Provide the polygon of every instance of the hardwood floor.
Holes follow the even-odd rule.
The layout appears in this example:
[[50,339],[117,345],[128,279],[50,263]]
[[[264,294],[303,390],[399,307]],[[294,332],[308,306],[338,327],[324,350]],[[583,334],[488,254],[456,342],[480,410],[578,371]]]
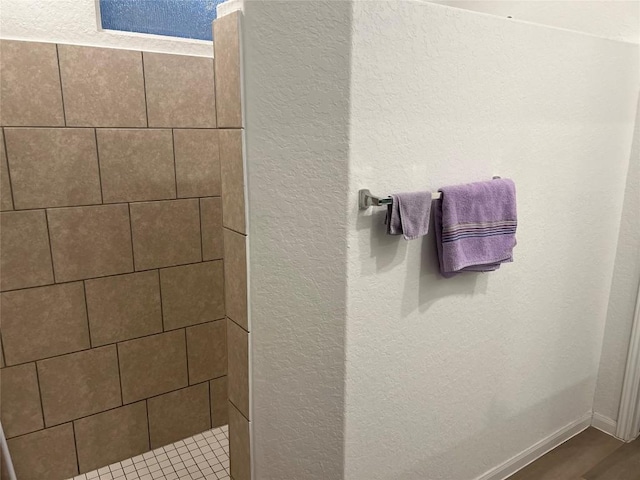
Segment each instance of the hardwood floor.
[[630,443],[626,444],[594,428],[589,428],[556,448],[512,476],[507,480],[640,480],[640,439]]

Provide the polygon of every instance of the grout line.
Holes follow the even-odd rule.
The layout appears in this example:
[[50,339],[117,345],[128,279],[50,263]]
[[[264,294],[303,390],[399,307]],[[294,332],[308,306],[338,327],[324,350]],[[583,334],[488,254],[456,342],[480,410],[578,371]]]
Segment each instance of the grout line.
[[[202,224],[202,207],[201,200],[198,201],[199,223],[199,227],[200,231],[199,232],[201,260],[204,261],[203,229]],[[223,272],[224,274],[224,269]]]
[[177,166],[175,142],[174,129],[171,129],[172,145],[173,160],[174,174],[175,194],[176,198],[180,198],[178,193],[177,174]]
[[72,125],[66,126],[44,125],[2,125],[2,127],[12,129],[12,130],[27,129],[80,129],[95,128],[101,130],[167,130],[171,129],[180,130],[244,130],[244,128],[237,127],[237,128],[230,127],[226,128],[189,126],[183,127],[179,126],[173,127],[160,126],[156,127],[122,126],[113,127],[105,126],[96,126],[92,124],[85,125]]
[[9,162],[9,155],[7,147],[6,134],[5,130],[6,129],[2,128],[2,134],[3,146],[5,153],[5,160],[7,164],[7,175],[9,183],[11,200],[12,205],[11,206],[14,211],[15,209],[15,202],[13,190],[13,186],[11,176]]
[[[167,333],[174,332],[180,329],[186,328],[185,326],[163,332],[163,331],[118,341],[99,345],[93,347],[76,350],[64,353],[17,363],[14,363],[10,365],[5,362],[5,367],[12,367],[46,360],[82,352],[86,352],[90,350],[123,343],[146,338]],[[222,321],[225,319],[220,317],[220,319],[210,320],[189,326],[195,326]],[[210,379],[212,380],[226,376],[226,374]],[[135,403],[134,401],[129,403]]]
[[119,382],[121,397],[121,406],[124,406],[123,394],[122,381],[122,377],[120,364],[119,355],[119,344],[117,343],[115,344],[116,350],[117,363],[118,367]]
[[128,209],[128,213],[130,230],[131,249],[132,257],[132,266],[133,272],[137,272],[136,268],[135,257],[134,249],[133,234],[132,220],[131,209],[131,205],[129,202],[127,205]]
[[187,327],[184,327],[184,331],[185,351],[186,358],[187,374],[187,383],[190,387],[191,385],[190,373],[189,364],[189,358],[188,345],[186,333]]
[[149,414],[149,410],[148,399],[145,399],[145,407],[147,423],[148,441],[148,446],[150,450],[151,450],[150,423]]
[[249,422],[251,422],[252,421],[248,419],[241,410],[237,407],[233,401],[229,398],[228,400],[231,405]]
[[223,229],[225,229],[243,236],[243,237],[247,237],[248,235],[247,233],[243,233],[233,229],[224,225],[223,224]]
[[233,324],[242,329],[245,333],[250,334],[251,332],[241,325],[227,314],[226,317],[229,320],[233,322]]
[[[189,385],[168,391],[146,397],[142,399],[136,400],[137,401],[127,403],[126,405],[130,405],[144,400],[148,400],[162,396],[167,394],[176,392],[184,390],[209,382],[211,380],[207,380],[200,382],[192,384],[194,385]],[[118,406],[114,408],[119,408]],[[91,416],[90,414],[86,416]],[[217,377],[220,378],[222,377]],[[109,409],[112,410],[114,409]],[[81,417],[84,418],[86,417]]]
[[207,380],[208,395],[209,403],[208,407],[209,419],[209,429],[214,428],[213,425],[213,418],[211,410],[212,399],[211,398],[211,380],[209,380],[208,382]]
[[168,331],[165,328],[165,319],[163,303],[162,290],[161,282],[160,269],[157,269],[158,284],[159,288],[160,306],[161,313],[162,331],[164,332]]
[[145,66],[144,57],[144,52],[140,52],[141,54],[141,61],[143,80],[143,87],[145,106],[145,112],[147,128],[149,127],[148,105],[147,97],[146,82]]
[[37,361],[33,361],[36,372],[36,378],[40,403],[42,418],[43,429],[44,428],[46,428],[45,420],[44,415],[44,409],[43,405],[42,394],[40,386],[39,374],[38,369],[38,365]]
[[59,75],[60,87],[61,98],[63,114],[63,118],[65,127],[67,126],[66,112],[64,98],[63,84],[62,79],[60,63],[59,50],[59,46],[56,42],[55,46],[56,48],[56,55],[58,71]]
[[[94,277],[83,278],[66,281],[57,282],[41,285],[36,285],[29,287],[25,287],[3,290],[2,293],[19,291],[48,286],[63,285],[85,280],[101,279],[106,278],[111,278],[121,276],[130,275],[157,270],[161,270],[179,267],[198,265],[202,263],[223,262],[223,258],[186,263],[161,267],[155,267],[151,268],[125,272]],[[218,318],[213,320],[219,320]]]
[[[48,216],[48,211],[44,208],[45,217],[45,221],[47,229],[48,240],[52,271],[54,285],[56,282],[56,275],[54,262],[53,257],[52,244],[52,240],[50,232],[50,228]],[[20,289],[15,290],[22,290],[34,287],[25,287]],[[66,283],[72,283],[70,282],[63,282]]]
[[83,292],[85,311],[87,321],[89,340],[89,349],[93,349],[93,342],[91,334],[91,330],[89,318],[88,305],[86,289],[86,280],[82,280],[83,288]]
[[[189,385],[165,392],[154,395],[121,405],[103,410],[102,411],[93,413],[67,421],[29,432],[11,437],[11,439],[22,437],[30,434],[57,427],[64,424],[71,423],[87,418],[98,415],[141,402],[179,391],[209,382],[207,379],[206,381],[200,382],[193,385]],[[28,362],[31,363],[36,363],[37,366],[37,362]],[[221,376],[216,378],[222,378]]]
[[4,366],[3,368],[7,366],[5,352],[4,345],[3,347],[2,333],[0,329],[0,352],[2,353],[1,358],[2,356],[2,363]]
[[94,128],[94,133],[96,149],[96,154],[98,170],[99,181],[101,196],[101,203],[104,204],[103,185],[102,179],[101,176],[101,167],[99,151],[97,133],[97,129]]
[[76,208],[102,206],[106,206],[130,204],[156,203],[165,202],[172,202],[184,200],[188,200],[212,198],[222,198],[219,194],[218,196],[208,196],[200,197],[194,196],[190,197],[168,198],[164,199],[144,200],[121,201],[98,203],[93,203],[77,205],[49,206],[22,208],[15,209],[11,211],[23,212],[28,211],[43,210],[47,209],[48,210],[65,209]]
[[76,461],[78,474],[80,474],[80,470],[79,459],[77,444],[78,444],[75,429],[75,422],[71,421],[72,430],[74,439],[74,446],[76,457]]

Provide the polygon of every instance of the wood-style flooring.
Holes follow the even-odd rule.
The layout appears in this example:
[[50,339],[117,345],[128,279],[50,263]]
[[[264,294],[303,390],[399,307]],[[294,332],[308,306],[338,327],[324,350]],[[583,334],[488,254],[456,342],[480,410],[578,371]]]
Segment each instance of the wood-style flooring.
[[640,480],[640,439],[626,444],[594,428],[589,428],[556,448],[507,479],[509,480]]

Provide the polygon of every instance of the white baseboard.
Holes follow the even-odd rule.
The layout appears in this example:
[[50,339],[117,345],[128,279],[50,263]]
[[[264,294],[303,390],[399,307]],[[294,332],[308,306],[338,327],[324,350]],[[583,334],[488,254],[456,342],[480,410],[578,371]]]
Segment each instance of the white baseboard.
[[592,424],[592,419],[593,415],[590,411],[579,419],[560,429],[551,435],[535,444],[509,460],[478,477],[474,480],[503,480],[512,475],[534,461],[587,428]]
[[612,436],[616,436],[617,422],[608,417],[595,412],[593,414],[591,425],[595,428],[599,430]]

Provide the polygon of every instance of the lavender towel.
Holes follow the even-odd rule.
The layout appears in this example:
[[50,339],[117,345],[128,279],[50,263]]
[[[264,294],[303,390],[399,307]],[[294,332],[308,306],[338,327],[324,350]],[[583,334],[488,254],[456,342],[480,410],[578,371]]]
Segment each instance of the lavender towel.
[[429,227],[429,222],[432,199],[431,192],[410,192],[391,195],[393,202],[388,207],[386,222],[387,224],[387,233],[394,235],[403,234],[406,240],[414,239],[427,234]]
[[490,181],[440,188],[441,198],[436,204],[435,220],[436,238],[441,273],[444,277],[449,277],[461,271],[492,271],[498,269],[501,263],[512,262],[512,251],[516,244],[515,236],[517,223],[515,185],[510,179],[495,179]]

